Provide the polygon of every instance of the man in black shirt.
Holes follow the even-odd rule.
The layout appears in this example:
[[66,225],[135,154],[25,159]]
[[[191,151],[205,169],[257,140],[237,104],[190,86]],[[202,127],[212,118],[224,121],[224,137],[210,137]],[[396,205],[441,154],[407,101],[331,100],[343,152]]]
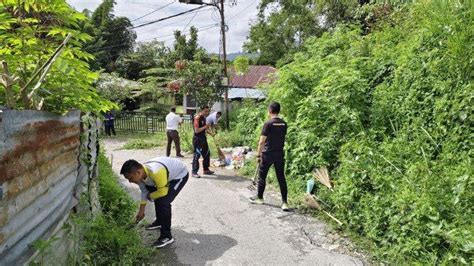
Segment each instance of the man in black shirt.
[[210,126],[206,124],[206,118],[209,114],[209,107],[204,105],[199,113],[195,116],[193,124],[194,130],[193,142],[194,154],[192,166],[192,176],[196,178],[200,178],[198,173],[199,167],[199,159],[202,155],[203,159],[203,174],[211,175],[215,173],[209,169],[210,163],[210,153],[208,144],[206,136],[206,130]]
[[250,198],[250,202],[256,204],[263,204],[263,196],[265,188],[267,175],[270,167],[274,165],[281,193],[282,201],[282,210],[286,211],[290,210],[287,204],[287,186],[284,173],[284,144],[287,131],[287,125],[285,121],[278,116],[280,111],[280,104],[277,102],[273,102],[268,106],[268,111],[270,118],[264,125],[263,127],[258,145],[257,154],[257,161],[259,164],[259,169],[258,192],[257,196]]

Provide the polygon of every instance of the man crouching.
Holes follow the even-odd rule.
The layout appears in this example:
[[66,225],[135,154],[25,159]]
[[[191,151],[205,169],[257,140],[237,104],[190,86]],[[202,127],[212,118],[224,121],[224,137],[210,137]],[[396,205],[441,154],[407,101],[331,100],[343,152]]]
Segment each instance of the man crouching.
[[160,228],[160,237],[153,244],[154,247],[161,248],[174,242],[171,232],[171,222],[172,216],[171,203],[188,181],[189,173],[184,163],[177,159],[166,157],[158,157],[141,164],[135,160],[129,160],[124,163],[120,172],[129,182],[139,185],[141,192],[140,208],[136,217],[137,223],[145,217],[145,207],[148,200],[153,201],[155,205],[156,219],[154,222],[146,227],[147,231]]

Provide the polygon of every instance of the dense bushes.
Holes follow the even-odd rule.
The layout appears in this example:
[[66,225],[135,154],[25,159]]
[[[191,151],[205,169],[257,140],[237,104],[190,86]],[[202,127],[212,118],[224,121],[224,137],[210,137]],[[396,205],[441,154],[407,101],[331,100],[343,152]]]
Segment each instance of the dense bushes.
[[259,108],[254,100],[250,100],[248,101],[244,101],[231,112],[230,123],[232,127],[232,131],[231,131],[216,135],[216,140],[221,147],[249,146],[253,148],[256,148],[258,138],[266,113],[266,109]]
[[[357,25],[338,26],[334,31],[307,42],[304,52],[295,55],[294,61],[279,70],[279,78],[270,91],[270,99],[282,102],[284,116],[289,123],[289,132],[287,140],[287,171],[291,183],[299,184],[303,193],[304,178],[315,167],[328,166],[335,184],[335,193],[322,190],[322,197],[333,205],[336,215],[346,222],[348,229],[374,242],[374,252],[380,259],[395,262],[418,261],[425,263],[471,263],[474,247],[474,218],[472,204],[474,200],[474,188],[472,160],[473,66],[474,51],[473,12],[471,6],[458,3],[443,3],[437,1],[403,5],[373,26],[372,31],[364,36]],[[255,128],[246,128],[247,133],[252,132]]]

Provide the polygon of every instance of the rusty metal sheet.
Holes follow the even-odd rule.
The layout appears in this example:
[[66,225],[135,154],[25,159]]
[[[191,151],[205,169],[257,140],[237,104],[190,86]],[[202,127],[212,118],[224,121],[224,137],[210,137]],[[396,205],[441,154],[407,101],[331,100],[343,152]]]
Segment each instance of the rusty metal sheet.
[[56,228],[60,222],[69,215],[78,177],[80,145],[81,147],[80,112],[75,110],[64,116],[40,111],[24,111],[6,110],[0,114],[0,185],[2,192],[0,199],[0,265],[18,264],[27,259],[33,252],[31,245],[38,239],[46,237],[52,228]]

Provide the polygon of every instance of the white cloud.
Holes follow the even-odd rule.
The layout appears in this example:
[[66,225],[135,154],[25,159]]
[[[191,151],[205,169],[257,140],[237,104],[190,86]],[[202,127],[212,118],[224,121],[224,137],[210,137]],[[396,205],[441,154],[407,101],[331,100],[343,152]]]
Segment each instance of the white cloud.
[[[220,29],[218,25],[212,26],[220,22],[218,13],[215,8],[207,7],[198,11],[140,28],[136,29],[137,35],[137,41],[148,41],[154,38],[158,40],[163,41],[168,45],[172,45],[173,41],[173,32],[177,30],[189,29],[191,25],[201,29],[199,36],[199,44],[210,52],[216,53],[219,52],[220,40]],[[126,16],[136,25],[151,21],[191,9],[198,7],[197,5],[187,5],[174,0],[118,0],[114,10],[115,16]],[[228,26],[228,32],[226,33],[228,53],[241,51],[249,29],[249,23],[256,18],[258,12],[257,7],[259,0],[237,0],[237,5],[232,7],[226,4],[225,9],[226,22]],[[102,1],[100,0],[67,0],[67,2],[80,11],[86,8],[93,11]],[[135,21],[132,21],[146,14],[164,6],[172,2],[172,4],[150,15]]]

